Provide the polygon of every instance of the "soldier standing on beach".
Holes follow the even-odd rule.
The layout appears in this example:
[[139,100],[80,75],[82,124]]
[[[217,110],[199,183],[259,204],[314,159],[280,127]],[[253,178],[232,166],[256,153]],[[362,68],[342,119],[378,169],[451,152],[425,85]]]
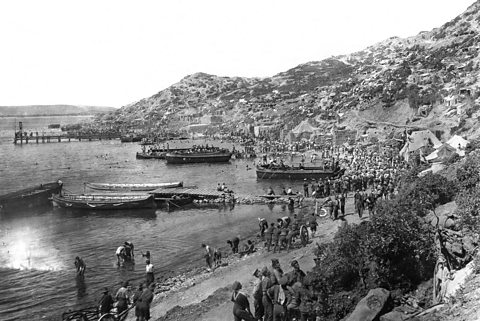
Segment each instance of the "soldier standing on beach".
[[154,282],[154,268],[153,264],[151,264],[150,260],[147,259],[146,262],[146,283],[147,287],[152,283]]
[[254,304],[254,315],[256,320],[263,320],[264,313],[264,309],[262,301],[263,294],[262,287],[262,275],[260,270],[256,269],[253,274],[256,277],[255,284],[253,292]]
[[273,321],[273,304],[271,300],[268,296],[267,291],[272,285],[272,283],[270,277],[270,272],[267,267],[264,267],[261,272],[262,276],[262,280],[261,284],[262,290],[262,302],[264,309],[264,321]]
[[142,293],[137,301],[138,313],[138,321],[143,321],[147,320],[148,321],[150,318],[150,306],[154,296],[153,292],[155,287],[155,283],[153,283],[146,287],[146,288]]
[[266,243],[267,251],[270,251],[270,248],[272,244],[273,235],[275,231],[275,223],[271,223],[270,225],[265,232],[266,238]]
[[227,242],[230,246],[232,250],[233,255],[234,254],[238,253],[238,248],[240,240],[239,237],[235,237],[230,240],[227,240]]
[[363,202],[364,202],[362,194],[360,193],[358,189],[357,189],[355,194],[354,195],[354,201],[356,213],[358,214],[359,218],[362,218],[363,214],[363,206],[364,206]]
[[242,287],[241,282],[235,281],[232,286],[233,291],[231,301],[234,302],[233,313],[234,317],[234,321],[243,321],[241,320],[250,321],[256,321],[250,310],[248,299],[245,294],[241,293],[240,290]]
[[109,292],[108,288],[105,287],[103,291],[103,295],[99,302],[99,311],[100,315],[102,315],[110,312],[110,311],[113,307],[114,300],[113,299]]

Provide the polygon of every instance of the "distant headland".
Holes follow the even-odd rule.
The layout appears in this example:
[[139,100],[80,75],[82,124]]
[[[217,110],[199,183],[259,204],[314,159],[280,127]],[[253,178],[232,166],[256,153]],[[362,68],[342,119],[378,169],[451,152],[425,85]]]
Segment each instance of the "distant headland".
[[24,106],[0,106],[0,117],[23,117],[46,116],[65,116],[88,115],[92,115],[106,113],[111,112],[116,109],[112,107],[94,106],[72,105],[28,105]]

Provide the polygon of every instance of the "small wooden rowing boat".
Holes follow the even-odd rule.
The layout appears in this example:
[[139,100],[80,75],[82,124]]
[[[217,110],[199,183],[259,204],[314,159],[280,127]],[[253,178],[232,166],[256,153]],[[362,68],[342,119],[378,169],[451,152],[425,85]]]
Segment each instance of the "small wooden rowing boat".
[[85,183],[86,187],[96,190],[113,191],[150,191],[158,189],[172,188],[181,187],[183,186],[183,182],[168,182],[166,183]]
[[0,196],[0,213],[7,213],[19,211],[39,206],[51,204],[49,200],[53,194],[60,193],[62,189],[63,184],[60,180],[56,182],[42,184]]
[[156,208],[153,195],[143,195],[121,194],[66,194],[62,195],[53,195],[52,198],[53,203],[61,207],[66,208],[84,209],[93,210],[131,209],[152,208]]

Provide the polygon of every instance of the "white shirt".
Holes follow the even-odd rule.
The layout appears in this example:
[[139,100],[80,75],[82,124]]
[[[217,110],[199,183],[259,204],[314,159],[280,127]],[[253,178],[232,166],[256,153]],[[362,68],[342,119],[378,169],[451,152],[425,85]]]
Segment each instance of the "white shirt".
[[124,249],[124,246],[121,246],[117,248],[116,252],[117,256],[118,254],[119,256]]
[[153,264],[149,263],[151,264],[147,264],[146,267],[146,273],[153,273],[153,268],[154,268]]

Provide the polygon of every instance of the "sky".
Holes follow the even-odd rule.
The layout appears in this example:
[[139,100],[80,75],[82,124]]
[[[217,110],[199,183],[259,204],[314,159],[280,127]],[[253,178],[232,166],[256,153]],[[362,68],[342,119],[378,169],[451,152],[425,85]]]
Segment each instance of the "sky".
[[406,37],[441,26],[466,10],[475,0],[243,0],[141,0],[135,1],[113,0],[1,0],[0,8],[0,106],[64,104],[120,107],[148,97],[176,83],[186,76],[198,72],[224,76],[261,77],[271,76],[306,62],[322,60],[331,56],[355,52],[393,36]]

